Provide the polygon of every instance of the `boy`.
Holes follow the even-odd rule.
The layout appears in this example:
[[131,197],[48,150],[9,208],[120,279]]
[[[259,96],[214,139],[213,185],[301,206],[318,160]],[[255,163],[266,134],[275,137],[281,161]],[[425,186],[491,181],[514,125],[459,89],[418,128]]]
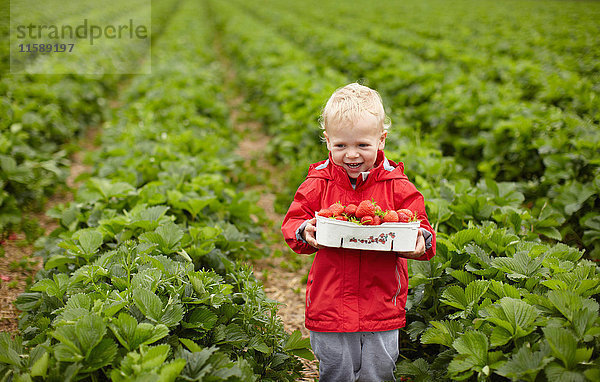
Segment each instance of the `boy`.
[[[403,173],[403,163],[397,164],[385,158],[383,151],[389,125],[379,94],[370,88],[354,83],[337,90],[329,99],[323,111],[321,123],[329,152],[329,159],[311,165],[306,180],[300,185],[282,224],[282,231],[287,243],[295,252],[309,254],[317,251],[308,277],[306,295],[305,326],[309,329],[312,348],[320,364],[320,381],[383,381],[394,380],[395,363],[398,356],[398,329],[405,325],[405,306],[408,288],[407,258],[428,261],[435,253],[435,234],[427,219],[422,195]],[[403,253],[320,247],[315,240],[316,224],[315,212],[339,201],[344,205],[357,204],[372,197],[383,210],[406,208],[417,212],[421,225],[415,250]]]

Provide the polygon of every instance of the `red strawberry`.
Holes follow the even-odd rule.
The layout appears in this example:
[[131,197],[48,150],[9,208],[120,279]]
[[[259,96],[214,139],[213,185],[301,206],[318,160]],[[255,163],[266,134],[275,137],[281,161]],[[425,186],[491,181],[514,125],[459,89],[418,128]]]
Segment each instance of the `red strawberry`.
[[411,218],[413,218],[415,214],[412,211],[408,209],[399,209],[397,212],[400,214],[402,212]]
[[18,239],[18,237],[16,233],[13,232],[9,234],[8,239],[8,240],[12,240],[13,241]]
[[366,225],[373,225],[374,219],[374,217],[369,215],[365,216],[363,216],[360,221],[361,224]]
[[398,212],[397,210],[398,217],[398,221],[403,223],[407,223],[411,221],[412,217],[412,213],[411,215],[407,215],[406,213],[401,210],[399,210]]
[[393,210],[390,210],[386,211],[384,216],[383,217],[383,222],[397,222],[399,221],[399,217],[397,212]]
[[329,209],[333,214],[334,216],[341,215],[344,211],[344,207],[340,202],[336,202],[329,207]]
[[365,201],[360,202],[355,214],[357,218],[361,219],[362,217],[367,216],[373,216],[375,213],[375,204],[371,201],[367,200],[363,200]]
[[344,211],[346,215],[355,215],[357,208],[358,207],[354,204],[348,204],[350,205],[346,206]]
[[333,215],[332,211],[328,209],[321,209],[318,213],[319,216],[328,217],[332,217]]
[[338,215],[334,217],[336,218],[334,219],[342,221],[346,221],[348,220],[346,216],[342,215]]
[[372,225],[380,225],[382,222],[382,220],[380,216],[379,215],[375,215],[374,218]]
[[397,211],[399,216],[399,221],[402,222],[412,222],[417,221],[417,213],[412,211],[408,209],[401,209]]

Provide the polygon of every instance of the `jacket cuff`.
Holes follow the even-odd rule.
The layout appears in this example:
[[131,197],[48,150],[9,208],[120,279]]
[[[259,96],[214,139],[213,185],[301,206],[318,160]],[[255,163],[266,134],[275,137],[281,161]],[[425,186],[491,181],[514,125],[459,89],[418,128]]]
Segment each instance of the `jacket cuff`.
[[309,244],[308,243],[303,237],[302,235],[309,220],[307,220],[303,222],[296,231],[296,239],[301,242]]
[[420,228],[421,231],[423,235],[425,242],[425,246],[426,250],[429,250],[432,246],[432,241],[433,237],[432,233],[427,230],[424,228]]

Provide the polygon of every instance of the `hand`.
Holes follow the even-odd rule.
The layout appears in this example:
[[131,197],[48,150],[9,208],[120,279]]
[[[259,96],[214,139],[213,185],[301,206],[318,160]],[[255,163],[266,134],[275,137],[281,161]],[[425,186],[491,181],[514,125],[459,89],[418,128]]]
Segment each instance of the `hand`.
[[422,256],[425,252],[426,251],[425,246],[425,241],[422,233],[420,229],[419,229],[417,238],[416,247],[414,251],[410,252],[396,252],[398,256],[403,257],[409,259],[416,259]]
[[316,236],[316,218],[314,218],[308,221],[302,234],[303,238],[307,241],[307,243],[315,248],[322,248],[322,246],[318,244],[317,245]]

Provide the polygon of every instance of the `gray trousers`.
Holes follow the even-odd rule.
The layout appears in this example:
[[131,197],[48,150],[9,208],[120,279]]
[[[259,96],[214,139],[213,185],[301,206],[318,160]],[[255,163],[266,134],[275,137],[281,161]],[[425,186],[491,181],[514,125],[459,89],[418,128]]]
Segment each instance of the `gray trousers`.
[[322,332],[310,332],[310,342],[314,353],[319,361],[320,382],[372,382],[395,381],[394,373],[396,361],[399,355],[398,344],[399,330],[375,332],[356,332],[344,333]]

